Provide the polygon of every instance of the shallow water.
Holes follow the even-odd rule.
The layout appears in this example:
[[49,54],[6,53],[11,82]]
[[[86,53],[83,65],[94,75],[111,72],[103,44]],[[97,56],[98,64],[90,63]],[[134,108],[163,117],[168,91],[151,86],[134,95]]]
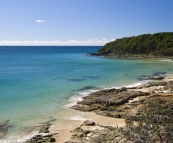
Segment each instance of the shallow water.
[[0,122],[9,119],[12,126],[6,136],[7,137],[11,136],[14,132],[18,132],[22,128],[28,126],[40,125],[40,122],[45,122],[49,120],[53,114],[62,113],[64,112],[64,106],[70,102],[75,102],[76,98],[80,100],[82,96],[85,96],[89,93],[100,88],[111,87],[117,87],[137,83],[143,83],[137,79],[143,75],[150,75],[156,72],[165,72],[168,74],[173,72],[173,62],[169,60],[149,59],[112,59],[101,57],[88,56],[86,53],[94,52],[102,47],[95,47],[91,46],[87,47],[76,46],[68,47],[63,46],[55,47],[46,46],[38,47],[20,47],[0,47]]

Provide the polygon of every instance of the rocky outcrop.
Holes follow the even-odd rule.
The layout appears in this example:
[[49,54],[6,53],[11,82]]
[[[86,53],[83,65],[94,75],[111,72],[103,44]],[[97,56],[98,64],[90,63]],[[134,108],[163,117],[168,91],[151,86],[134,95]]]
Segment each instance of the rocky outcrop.
[[165,78],[166,77],[165,72],[156,72],[158,73],[154,73],[153,75],[144,75],[140,77],[139,76],[139,80],[161,80]]
[[96,125],[95,122],[94,122],[87,120],[83,122],[83,125],[88,126],[92,126]]
[[[133,98],[147,96],[150,94],[146,92],[136,91],[130,91],[126,89],[128,88],[122,88],[120,89],[111,89],[103,90],[95,92],[88,96],[84,97],[82,101],[78,102],[77,105],[72,106],[71,108],[73,109],[87,112],[92,111],[100,115],[112,117],[116,118],[120,118],[122,117],[126,118],[129,114],[134,115],[136,114],[136,111],[131,109],[135,107],[135,102],[131,103],[129,103],[129,101],[135,99]],[[126,108],[126,110],[123,109]]]
[[[145,112],[145,107],[148,106],[149,101],[155,101],[160,98],[160,103],[165,110],[168,106],[171,110],[173,109],[172,103],[173,93],[173,81],[159,81],[157,82],[152,82],[136,87],[130,88],[112,89],[108,89],[95,92],[89,95],[90,96],[83,97],[83,100],[78,102],[77,105],[72,106],[71,108],[76,110],[85,111],[87,112],[92,111],[100,115],[117,118],[130,119],[130,117],[134,121],[138,122],[140,118]],[[127,141],[122,134],[123,134],[122,130],[127,130],[127,126],[120,129],[113,127],[101,126],[91,121],[84,121],[84,123],[79,127],[72,131],[73,133],[71,140],[65,143],[98,143],[102,142],[107,143],[132,143],[131,141]],[[173,115],[172,110],[169,114]]]
[[71,140],[65,143],[111,143],[109,142],[115,143],[119,143],[124,141],[124,137],[123,136],[118,130],[118,128],[107,126],[102,126],[94,123],[92,126],[94,127],[89,129],[87,128],[91,126],[89,125],[87,125],[85,121],[81,126],[77,128],[72,131],[73,133]]
[[[130,88],[112,89],[108,89],[95,92],[89,95],[90,96],[83,97],[83,100],[78,102],[77,104],[71,107],[73,109],[86,112],[90,112],[92,111],[96,113],[97,114],[110,117],[119,118],[123,118],[125,119],[132,116],[134,117],[141,114],[140,110],[140,105],[142,105],[147,104],[148,100],[152,96],[156,93],[160,95],[164,95],[164,93],[171,94],[172,94],[173,88],[173,81],[165,82],[159,81],[161,82],[151,82],[141,86],[137,87]],[[143,92],[139,91],[143,88],[148,88],[148,91],[149,92]],[[149,89],[154,87],[156,87],[156,89],[155,90]],[[135,98],[139,98],[136,101]]]
[[59,133],[52,133],[54,134],[50,133],[49,134],[49,129],[51,125],[52,124],[46,124],[48,125],[43,125],[40,129],[38,134],[34,136],[30,139],[29,139],[24,143],[43,143],[43,142],[47,143],[56,142],[56,139],[52,136],[57,134]]
[[146,88],[147,88],[155,86],[159,86],[163,87],[164,90],[172,91],[173,87],[173,81],[169,81],[167,82],[151,82],[144,85],[142,86]]

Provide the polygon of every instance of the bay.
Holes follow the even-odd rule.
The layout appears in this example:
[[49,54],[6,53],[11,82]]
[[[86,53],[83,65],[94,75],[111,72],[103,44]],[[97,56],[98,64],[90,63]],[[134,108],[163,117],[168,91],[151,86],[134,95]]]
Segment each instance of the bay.
[[143,82],[138,80],[142,75],[150,75],[159,72],[165,72],[170,75],[173,71],[173,62],[168,60],[156,59],[114,59],[102,57],[89,56],[87,53],[95,52],[102,47],[98,46],[1,46],[0,49],[0,122],[7,120],[13,125],[11,128],[11,133],[18,126],[27,126],[23,123],[29,120],[28,124],[34,125],[36,119],[46,117],[52,113],[57,112],[61,112],[64,110],[64,106],[70,102],[69,99],[86,95],[86,91],[110,87],[118,87],[131,84],[139,84]]

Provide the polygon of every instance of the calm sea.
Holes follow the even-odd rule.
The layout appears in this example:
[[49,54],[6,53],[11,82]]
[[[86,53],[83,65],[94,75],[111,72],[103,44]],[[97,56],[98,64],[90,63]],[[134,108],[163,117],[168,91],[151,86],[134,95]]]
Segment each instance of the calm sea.
[[96,57],[88,55],[87,53],[95,52],[102,47],[96,46],[13,46],[1,46],[0,49],[0,122],[8,120],[10,125],[12,125],[9,129],[11,132],[18,127],[25,126],[25,122],[32,125],[36,119],[42,118],[54,112],[62,111],[64,105],[68,104],[71,97],[75,97],[79,98],[89,91],[106,87],[119,87],[124,85],[140,83],[143,82],[138,80],[142,75],[150,75],[157,72],[165,72],[168,74],[173,73],[173,62],[168,60],[150,59],[112,59],[101,57]]

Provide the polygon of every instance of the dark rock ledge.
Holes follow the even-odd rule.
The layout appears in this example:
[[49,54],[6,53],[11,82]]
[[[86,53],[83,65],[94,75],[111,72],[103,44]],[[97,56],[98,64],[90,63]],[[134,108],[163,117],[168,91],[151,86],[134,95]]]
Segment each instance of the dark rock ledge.
[[[134,115],[134,116],[136,115],[136,111],[135,110],[131,110],[135,107],[135,103],[129,103],[129,101],[137,97],[144,97],[149,95],[149,93],[147,92],[135,91],[131,91],[126,88],[122,88],[120,89],[111,89],[103,90],[95,92],[88,96],[84,97],[83,96],[83,101],[79,101],[77,104],[71,107],[73,109],[81,111],[90,112],[92,111],[96,113],[97,114],[110,117],[119,118],[126,118],[129,116]],[[124,109],[125,107],[125,111]]]
[[52,124],[46,124],[48,125],[43,125],[40,129],[38,134],[34,136],[30,139],[29,139],[24,143],[45,143],[56,142],[56,139],[52,136],[57,134],[59,133],[52,133],[54,134],[50,133],[49,134],[49,129],[51,125]]

